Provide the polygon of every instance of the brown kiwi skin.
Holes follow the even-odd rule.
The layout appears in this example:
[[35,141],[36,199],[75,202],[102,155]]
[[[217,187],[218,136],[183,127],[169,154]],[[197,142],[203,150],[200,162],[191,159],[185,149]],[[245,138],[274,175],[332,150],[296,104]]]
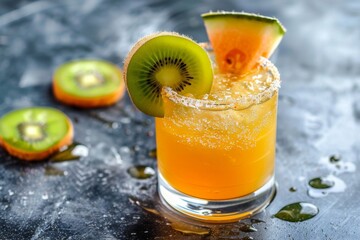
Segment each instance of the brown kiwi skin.
[[9,144],[3,139],[2,139],[0,135],[0,146],[4,148],[9,154],[23,160],[28,161],[38,161],[46,159],[61,148],[68,145],[72,144],[74,135],[74,130],[73,125],[70,119],[68,117],[67,119],[68,131],[64,137],[56,144],[48,149],[44,151],[38,152],[32,152],[17,148]]
[[[126,86],[128,85],[127,72],[128,67],[132,58],[132,57],[137,50],[146,42],[154,38],[161,36],[177,36],[188,39],[189,40],[197,44],[194,40],[187,36],[180,34],[176,32],[170,32],[164,31],[166,32],[157,32],[146,36],[141,38],[131,49],[127,55],[127,57],[125,58],[123,70],[123,78],[125,82]],[[129,95],[129,96],[131,96],[131,92],[130,94],[129,89],[127,86],[127,91]],[[132,98],[130,97],[131,100],[133,102]]]

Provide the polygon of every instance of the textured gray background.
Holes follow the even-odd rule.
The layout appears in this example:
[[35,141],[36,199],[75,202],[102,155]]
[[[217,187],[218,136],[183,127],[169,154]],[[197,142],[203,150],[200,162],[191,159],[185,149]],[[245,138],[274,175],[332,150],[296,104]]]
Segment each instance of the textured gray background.
[[[322,1],[274,0],[249,1],[187,0],[178,1],[152,0],[126,1],[104,0],[23,1],[1,0],[0,5],[0,115],[15,108],[38,105],[58,107],[75,120],[75,140],[90,147],[90,155],[77,161],[58,163],[45,162],[30,164],[10,157],[0,148],[0,239],[234,239],[240,239],[247,236],[257,239],[360,239],[360,206],[359,202],[360,178],[359,174],[360,148],[360,2],[356,0],[326,0]],[[134,180],[125,171],[136,163],[156,167],[156,160],[149,156],[149,151],[155,148],[153,119],[137,111],[126,97],[112,108],[85,111],[61,105],[54,100],[50,90],[52,73],[58,65],[71,59],[88,57],[107,59],[122,67],[122,62],[132,44],[143,35],[162,30],[177,31],[191,36],[198,41],[206,41],[206,34],[200,17],[201,13],[217,9],[255,12],[278,17],[289,30],[273,59],[278,67],[283,80],[279,102],[277,151],[277,169],[278,193],[271,205],[255,217],[266,222],[254,225],[258,232],[247,233],[242,231],[239,224],[205,226],[211,233],[203,235],[185,234],[172,229],[169,219],[146,212],[130,199],[139,199],[149,205],[157,205],[156,177],[146,180]],[[300,223],[289,223],[270,217],[286,204],[300,201],[310,202],[319,207],[320,213],[313,219]],[[307,181],[314,177],[325,176],[333,174],[347,185],[340,193],[331,193],[321,198],[313,198],[308,195]],[[342,156],[340,170],[328,164],[326,158],[334,153]],[[64,171],[65,176],[48,176],[44,174],[46,166],[52,166]],[[297,192],[290,192],[289,187],[297,187]]]

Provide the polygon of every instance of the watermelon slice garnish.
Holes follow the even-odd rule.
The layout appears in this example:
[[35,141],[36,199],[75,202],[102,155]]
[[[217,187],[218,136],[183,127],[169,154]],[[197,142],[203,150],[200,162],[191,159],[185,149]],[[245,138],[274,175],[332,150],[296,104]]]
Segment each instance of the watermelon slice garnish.
[[277,47],[284,35],[286,31],[279,21],[275,18],[268,17],[244,12],[225,12],[211,12],[202,15],[205,25],[207,33],[215,55],[216,62],[221,73],[229,73],[242,74],[247,72],[253,68],[257,63],[260,57],[269,58]]

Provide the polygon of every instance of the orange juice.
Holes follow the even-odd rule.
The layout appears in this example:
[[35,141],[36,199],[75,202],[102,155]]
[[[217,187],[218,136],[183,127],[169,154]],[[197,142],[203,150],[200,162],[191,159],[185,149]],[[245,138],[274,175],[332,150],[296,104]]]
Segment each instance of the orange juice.
[[268,61],[263,58],[263,62],[258,68],[244,76],[215,74],[214,84],[211,93],[196,99],[191,96],[181,96],[169,89],[163,90],[165,114],[165,118],[156,118],[156,133],[158,164],[159,173],[173,188],[182,193],[197,198],[211,200],[223,200],[237,198],[251,194],[273,179],[275,159],[276,120],[279,80]]

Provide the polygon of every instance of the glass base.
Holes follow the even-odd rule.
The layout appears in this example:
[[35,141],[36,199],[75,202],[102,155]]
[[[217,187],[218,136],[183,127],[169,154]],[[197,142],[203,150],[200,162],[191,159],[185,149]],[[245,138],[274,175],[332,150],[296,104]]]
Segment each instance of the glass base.
[[274,176],[262,187],[253,193],[242,197],[226,200],[206,200],[186,195],[178,191],[169,185],[169,184],[163,177],[159,171],[158,174],[159,191],[161,200],[166,204],[178,211],[192,218],[206,222],[232,222],[249,217],[263,210],[272,200],[276,191]]

